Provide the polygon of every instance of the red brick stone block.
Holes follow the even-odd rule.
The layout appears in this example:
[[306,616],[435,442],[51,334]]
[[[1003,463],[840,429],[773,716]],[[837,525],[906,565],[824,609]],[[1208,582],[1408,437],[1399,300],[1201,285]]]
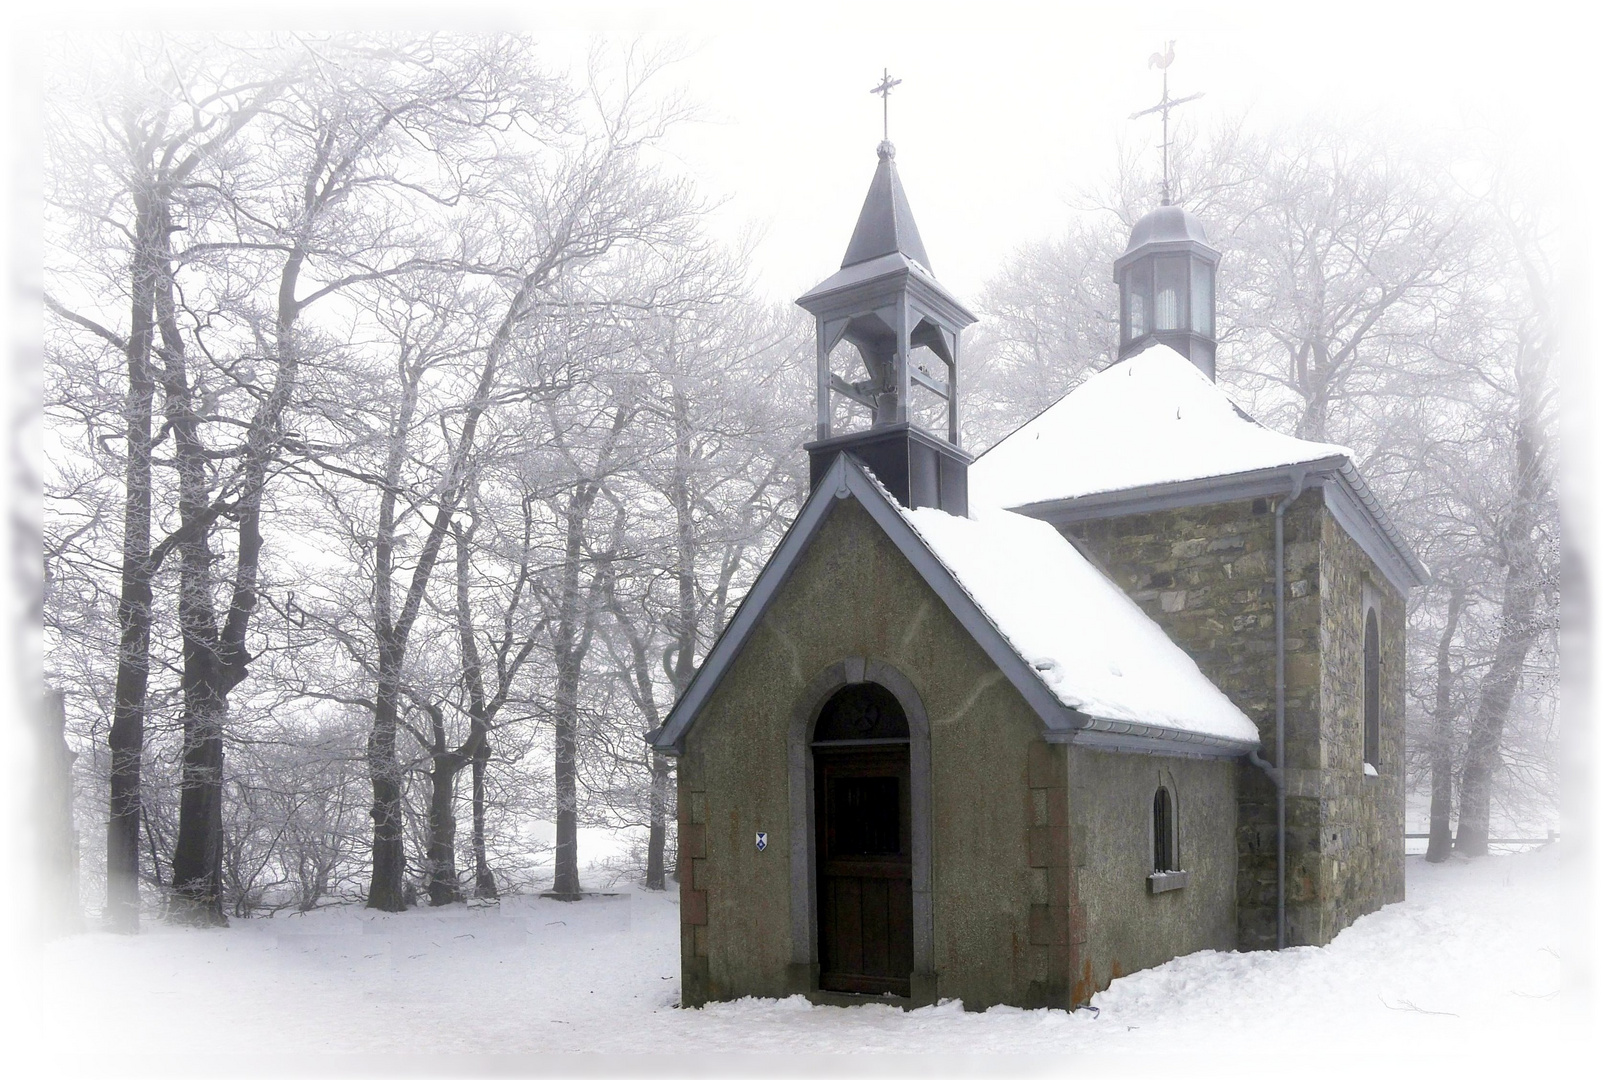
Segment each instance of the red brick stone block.
[[707,896],[705,890],[691,889],[681,891],[681,918],[683,924],[694,926],[705,926],[708,921],[708,913]]

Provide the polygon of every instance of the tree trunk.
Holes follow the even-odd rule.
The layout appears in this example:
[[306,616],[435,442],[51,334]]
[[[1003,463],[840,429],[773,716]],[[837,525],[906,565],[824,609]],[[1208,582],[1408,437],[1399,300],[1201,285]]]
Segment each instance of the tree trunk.
[[666,755],[655,753],[651,765],[650,813],[647,857],[646,888],[654,890],[666,889],[665,866],[669,765]]
[[[684,387],[676,381],[671,400],[675,425],[675,463],[671,495],[676,521],[676,560],[677,606],[672,628],[674,636],[673,664],[668,670],[675,700],[686,691],[694,675],[701,614],[697,596],[696,559],[699,546],[692,504],[691,484],[693,427],[690,398]],[[648,849],[647,888],[665,889],[665,857],[671,763],[665,755],[653,752],[651,766],[651,792]],[[653,699],[651,703],[653,718],[657,710]]]
[[173,894],[169,915],[176,921],[205,926],[227,926],[222,904],[222,782],[223,768],[222,711],[210,685],[203,685],[194,694],[204,702],[184,720],[179,826],[173,854]]
[[211,492],[199,417],[194,413],[183,340],[176,319],[171,262],[163,231],[154,299],[161,339],[162,377],[166,422],[173,435],[175,464],[179,479],[180,541],[180,579],[178,611],[183,650],[181,681],[184,710],[179,822],[173,855],[173,893],[168,914],[177,921],[201,925],[226,925],[221,896],[223,728],[227,705],[221,685],[208,512]]
[[479,899],[493,899],[498,897],[498,889],[487,859],[485,828],[485,773],[491,750],[488,738],[480,742],[472,761],[472,842],[475,864],[475,897]]
[[554,877],[551,893],[562,899],[579,899],[582,892],[578,870],[577,845],[577,772],[578,700],[581,671],[593,629],[594,611],[586,610],[578,578],[585,553],[584,536],[586,520],[600,486],[593,481],[580,484],[569,502],[559,616],[556,632],[557,680],[555,690],[554,743],[554,783],[556,803]]
[[529,297],[543,278],[543,273],[526,276],[488,346],[474,395],[463,416],[461,432],[445,469],[433,522],[423,541],[399,615],[392,614],[397,493],[421,379],[429,366],[422,362],[409,366],[403,361],[404,395],[390,434],[375,542],[375,582],[374,621],[379,663],[374,703],[374,725],[368,740],[367,757],[373,792],[373,862],[367,907],[397,912],[406,909],[400,768],[395,747],[404,662],[410,631],[416,619],[444,539],[460,501],[479,422],[490,401],[499,368],[499,360],[525,310]]
[[464,898],[456,870],[454,844],[456,829],[454,809],[454,783],[463,763],[455,754],[440,754],[435,756],[430,776],[431,786],[428,820],[428,842],[426,866],[426,889],[431,907],[463,902]]
[[1513,492],[1502,541],[1506,570],[1497,642],[1490,667],[1481,681],[1479,702],[1470,730],[1461,789],[1456,850],[1472,856],[1487,854],[1492,783],[1501,764],[1501,736],[1536,632],[1533,617],[1539,586],[1539,566],[1531,543],[1538,503],[1548,489],[1547,475],[1541,461],[1540,438],[1527,397],[1533,388],[1521,385],[1521,414],[1515,442]]
[[1444,861],[1449,855],[1452,844],[1451,818],[1453,769],[1451,740],[1452,724],[1451,699],[1452,678],[1451,663],[1451,645],[1462,610],[1465,594],[1464,586],[1456,586],[1451,590],[1445,624],[1439,640],[1437,653],[1435,706],[1432,723],[1431,750],[1432,787],[1431,795],[1429,838],[1426,860],[1433,863]]
[[579,666],[575,657],[570,657],[559,668],[556,695],[554,782],[556,805],[553,893],[560,899],[578,899],[582,891],[577,864],[577,702]]
[[424,366],[420,364],[408,370],[403,364],[403,390],[386,455],[384,480],[375,535],[374,634],[377,647],[377,670],[372,727],[366,744],[366,759],[372,791],[372,863],[366,907],[392,912],[405,910],[405,864],[402,823],[400,766],[396,756],[401,664],[404,654],[404,638],[392,619],[394,568],[396,493]]
[[78,755],[70,749],[65,736],[66,718],[64,696],[60,690],[49,690],[46,695],[40,715],[39,740],[41,775],[37,786],[40,868],[43,877],[41,893],[42,927],[47,933],[72,932],[82,929],[79,890],[79,848],[73,813],[73,763]]
[[1506,574],[1498,639],[1490,667],[1481,682],[1480,699],[1470,730],[1461,787],[1458,830],[1454,849],[1471,856],[1487,855],[1492,785],[1501,763],[1501,735],[1523,672],[1524,662],[1535,635],[1532,620],[1535,597],[1534,568],[1523,559],[1510,565]]
[[398,913],[406,908],[404,884],[405,862],[403,843],[400,767],[396,755],[397,703],[393,685],[387,689],[385,675],[381,672],[373,729],[368,739],[367,760],[373,794],[373,806],[370,812],[373,821],[372,868],[366,907]]
[[105,914],[109,928],[124,932],[137,932],[139,909],[138,851],[141,808],[141,764],[148,679],[152,592],[151,585],[151,432],[155,383],[149,359],[153,335],[153,300],[156,278],[152,257],[156,227],[149,194],[137,196],[136,233],[131,272],[132,296],[131,329],[126,344],[129,389],[125,400],[126,442],[124,517],[120,594],[118,604],[119,645],[113,718],[108,735],[110,766],[107,835],[107,900]]

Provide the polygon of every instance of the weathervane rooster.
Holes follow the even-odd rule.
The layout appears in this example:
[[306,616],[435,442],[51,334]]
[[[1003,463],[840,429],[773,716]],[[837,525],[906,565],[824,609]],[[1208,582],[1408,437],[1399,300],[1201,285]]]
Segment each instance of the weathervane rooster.
[[1200,98],[1204,94],[1198,93],[1176,99],[1169,96],[1167,70],[1175,58],[1174,50],[1175,40],[1165,42],[1164,52],[1150,54],[1149,68],[1156,68],[1163,72],[1162,97],[1157,105],[1131,114],[1131,120],[1153,113],[1161,113],[1163,126],[1162,133],[1163,143],[1162,203],[1167,206],[1171,200],[1169,177],[1169,112],[1174,107]]

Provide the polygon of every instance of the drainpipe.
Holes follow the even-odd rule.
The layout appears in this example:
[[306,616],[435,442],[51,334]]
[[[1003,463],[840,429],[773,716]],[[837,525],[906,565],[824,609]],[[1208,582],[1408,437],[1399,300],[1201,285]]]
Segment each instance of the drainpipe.
[[[1286,510],[1302,493],[1307,470],[1295,470],[1292,474],[1292,487],[1288,495],[1278,500],[1274,513],[1275,559],[1275,625],[1276,647],[1275,726],[1275,761],[1271,775],[1276,787],[1277,850],[1276,854],[1277,888],[1276,920],[1277,950],[1284,949],[1286,944],[1286,838],[1285,731],[1285,588],[1284,515]],[[1252,756],[1255,764],[1265,765],[1255,751]]]

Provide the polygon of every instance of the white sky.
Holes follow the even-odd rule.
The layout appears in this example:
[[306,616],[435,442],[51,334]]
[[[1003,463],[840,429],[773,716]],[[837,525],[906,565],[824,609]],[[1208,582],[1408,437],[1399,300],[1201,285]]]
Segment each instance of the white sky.
[[1077,189],[1096,184],[1112,173],[1120,144],[1158,146],[1158,118],[1127,119],[1159,98],[1160,79],[1146,61],[1168,39],[1177,39],[1172,94],[1205,91],[1206,97],[1176,113],[1202,125],[1243,111],[1262,123],[1324,113],[1359,124],[1427,125],[1540,154],[1566,131],[1559,109],[1565,54],[1579,56],[1579,7],[1376,4],[1320,5],[1318,20],[1296,14],[1294,4],[811,3],[538,5],[513,23],[535,34],[560,57],[580,57],[593,34],[617,41],[672,42],[693,50],[672,75],[706,110],[708,121],[680,133],[675,146],[709,195],[725,197],[718,228],[729,235],[754,225],[762,235],[754,266],[766,291],[792,298],[837,268],[872,173],[880,130],[879,100],[868,93],[884,67],[905,81],[891,95],[891,133],[901,174],[936,272],[960,297],[971,299],[1012,247],[1062,229]]
[[1059,231],[1072,214],[1071,199],[1113,173],[1120,141],[1157,152],[1159,121],[1128,115],[1157,101],[1161,82],[1146,60],[1169,39],[1177,40],[1171,92],[1207,94],[1176,114],[1201,125],[1244,112],[1262,124],[1326,113],[1358,125],[1393,124],[1404,132],[1426,126],[1539,155],[1588,143],[1560,103],[1587,92],[1593,19],[1581,3],[1286,3],[976,2],[644,0],[407,4],[402,0],[331,0],[327,2],[114,4],[61,0],[30,16],[39,30],[163,27],[169,29],[317,28],[515,30],[531,34],[554,63],[578,70],[592,41],[674,47],[688,54],[666,78],[702,107],[704,121],[680,130],[671,146],[709,198],[721,201],[713,224],[731,241],[756,229],[754,268],[766,293],[792,299],[837,268],[874,167],[880,124],[879,100],[868,93],[885,67],[903,81],[891,100],[891,136],[898,149],[898,164],[936,273],[959,297],[972,301],[1012,247]]

